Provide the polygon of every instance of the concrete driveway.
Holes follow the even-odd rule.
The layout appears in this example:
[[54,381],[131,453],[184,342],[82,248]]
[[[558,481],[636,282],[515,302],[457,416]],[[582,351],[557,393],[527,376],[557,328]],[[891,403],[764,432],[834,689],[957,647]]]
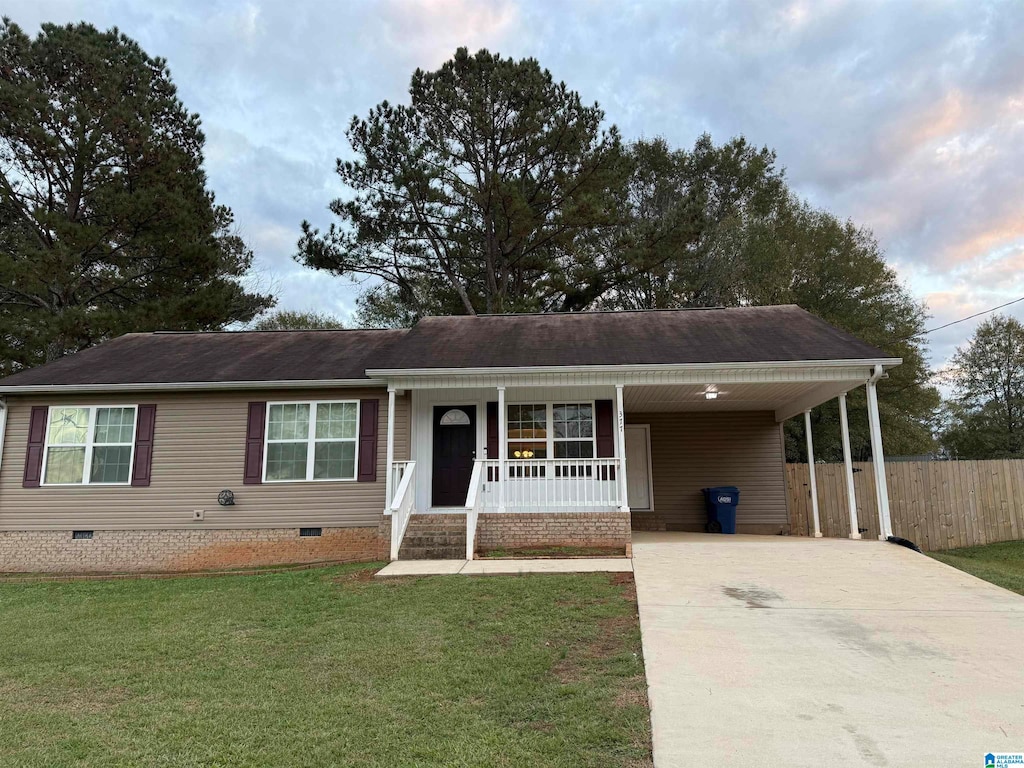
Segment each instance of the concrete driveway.
[[633,540],[634,568],[652,710],[655,766],[662,768],[681,766],[915,766],[983,766],[986,752],[1024,752],[1024,598],[903,548],[882,542],[779,537],[636,533]]

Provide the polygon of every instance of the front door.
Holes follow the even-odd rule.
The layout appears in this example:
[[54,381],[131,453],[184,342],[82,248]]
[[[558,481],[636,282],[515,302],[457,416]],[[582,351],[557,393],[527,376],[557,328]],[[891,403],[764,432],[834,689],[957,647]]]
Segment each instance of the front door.
[[466,501],[476,452],[476,406],[434,406],[433,414],[432,507],[463,507]]

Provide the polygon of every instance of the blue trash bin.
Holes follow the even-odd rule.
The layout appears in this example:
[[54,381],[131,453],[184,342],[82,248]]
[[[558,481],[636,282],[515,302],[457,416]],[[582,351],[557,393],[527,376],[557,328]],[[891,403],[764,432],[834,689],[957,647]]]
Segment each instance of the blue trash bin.
[[738,504],[740,491],[736,486],[720,486],[702,489],[707,515],[706,532],[719,532],[727,534],[736,534],[736,509]]

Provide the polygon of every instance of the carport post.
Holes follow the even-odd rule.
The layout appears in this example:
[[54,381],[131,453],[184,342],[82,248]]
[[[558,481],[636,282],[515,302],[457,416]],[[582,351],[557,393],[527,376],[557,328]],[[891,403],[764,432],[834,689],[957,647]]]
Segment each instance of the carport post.
[[850,539],[861,539],[857,511],[855,487],[850,442],[846,397],[846,392],[838,396],[839,406],[843,453],[850,522]]
[[810,413],[810,410],[804,410],[804,417],[810,484],[811,502],[814,526],[814,537],[818,538],[822,537],[820,523],[816,479],[815,463],[813,449],[813,442]]
[[873,472],[875,476],[876,501],[878,509],[880,529],[879,539],[885,541],[892,533],[887,483],[877,398],[876,383],[882,376],[882,367],[877,365],[874,373],[866,383],[870,435],[871,439]]

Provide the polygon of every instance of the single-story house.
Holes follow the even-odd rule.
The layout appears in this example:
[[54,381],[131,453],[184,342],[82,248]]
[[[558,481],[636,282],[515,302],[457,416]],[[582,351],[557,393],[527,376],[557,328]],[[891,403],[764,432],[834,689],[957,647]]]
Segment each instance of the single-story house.
[[[575,546],[628,552],[631,529],[702,530],[705,520],[701,488],[731,484],[741,488],[738,531],[773,534],[789,532],[782,423],[836,396],[866,385],[875,456],[882,454],[874,383],[900,361],[794,306],[745,308],[425,318],[410,329],[130,334],[0,381],[0,571],[66,572],[206,569],[315,561],[451,556],[501,548]],[[883,472],[878,483],[882,515],[888,510]]]

